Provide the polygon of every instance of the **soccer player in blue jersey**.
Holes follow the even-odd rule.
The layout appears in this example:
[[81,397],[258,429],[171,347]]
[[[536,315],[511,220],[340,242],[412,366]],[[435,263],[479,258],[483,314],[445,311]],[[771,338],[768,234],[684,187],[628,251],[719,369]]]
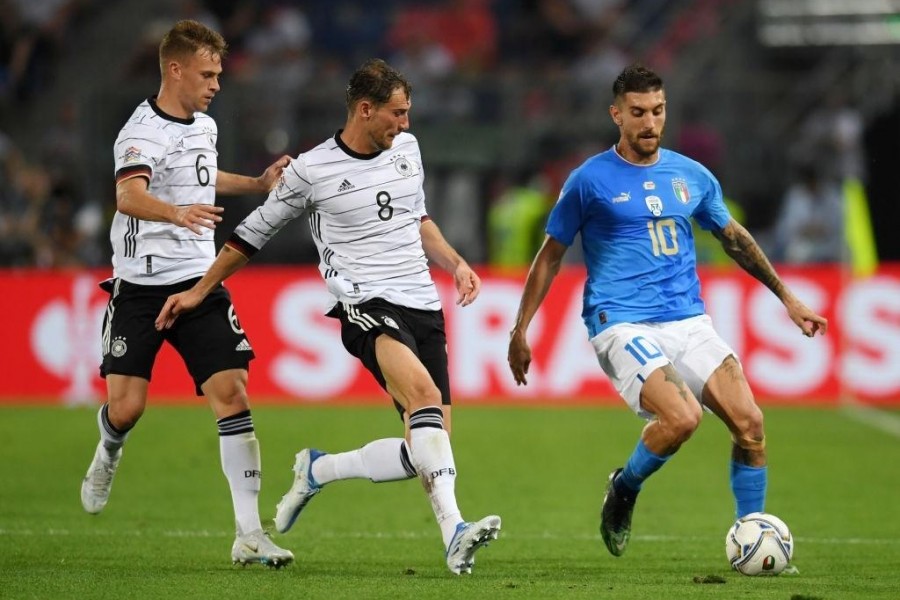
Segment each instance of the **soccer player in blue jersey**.
[[600,531],[607,548],[615,556],[622,556],[629,541],[633,508],[644,481],[667,461],[699,426],[703,407],[720,417],[733,436],[730,476],[738,516],[764,510],[767,476],[763,416],[754,399],[736,354],[713,328],[701,297],[690,218],[715,235],[732,260],[774,292],[804,335],[825,334],[828,322],[801,302],[782,281],[752,236],[728,214],[718,181],[704,166],[682,155],[660,147],[666,116],[666,100],[662,79],[649,69],[633,64],[616,78],[609,114],[621,132],[616,146],[587,160],[569,175],[546,226],[547,236],[530,269],[509,344],[508,361],[517,384],[525,384],[532,353],[526,338],[527,328],[548,291],[566,251],[580,232],[587,274],[582,315],[601,367],[630,408],[648,421],[627,463],[610,474],[602,509]]

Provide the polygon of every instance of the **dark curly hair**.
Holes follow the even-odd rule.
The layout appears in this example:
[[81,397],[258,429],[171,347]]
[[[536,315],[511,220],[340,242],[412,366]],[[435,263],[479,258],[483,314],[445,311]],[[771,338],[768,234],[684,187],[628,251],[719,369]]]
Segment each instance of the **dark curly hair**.
[[631,92],[644,93],[663,89],[663,82],[660,76],[653,71],[639,64],[632,64],[624,69],[616,79],[612,87],[614,98],[618,99]]

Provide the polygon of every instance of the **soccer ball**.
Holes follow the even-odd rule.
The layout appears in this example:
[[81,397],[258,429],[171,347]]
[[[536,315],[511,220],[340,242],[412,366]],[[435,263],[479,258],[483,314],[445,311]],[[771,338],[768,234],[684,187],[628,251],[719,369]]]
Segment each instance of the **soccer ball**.
[[745,575],[777,575],[783,571],[792,558],[793,550],[793,539],[787,525],[779,518],[767,513],[756,512],[741,517],[730,528],[725,539],[725,551],[732,568]]

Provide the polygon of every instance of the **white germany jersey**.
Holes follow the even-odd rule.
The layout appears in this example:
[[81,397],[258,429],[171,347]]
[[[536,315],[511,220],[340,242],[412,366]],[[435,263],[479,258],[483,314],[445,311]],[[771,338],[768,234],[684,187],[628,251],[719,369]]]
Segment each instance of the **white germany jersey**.
[[418,142],[412,134],[404,133],[396,136],[389,150],[361,156],[340,141],[339,132],[334,137],[300,155],[285,169],[283,179],[263,203],[237,227],[230,243],[239,247],[250,244],[242,250],[251,253],[261,248],[288,221],[308,212],[310,228],[320,256],[319,269],[335,302],[357,304],[377,297],[398,305],[423,310],[439,310],[440,302],[423,249],[420,228],[422,220],[427,218],[423,188],[424,174]]
[[[120,132],[114,146],[116,183],[138,175],[149,180],[148,192],[159,200],[178,206],[197,204],[214,204],[217,175],[217,127],[213,118],[198,112],[190,119],[175,118],[162,112],[151,99],[140,104]],[[142,285],[167,285],[203,275],[215,259],[214,231],[206,229],[199,235],[186,228],[167,223],[139,220],[116,211],[110,233],[113,250],[114,276]]]

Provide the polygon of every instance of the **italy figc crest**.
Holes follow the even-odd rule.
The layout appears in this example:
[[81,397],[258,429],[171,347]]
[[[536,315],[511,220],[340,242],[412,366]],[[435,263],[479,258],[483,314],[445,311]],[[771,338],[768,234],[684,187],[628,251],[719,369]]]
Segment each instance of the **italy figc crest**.
[[677,198],[681,203],[686,204],[690,203],[690,192],[686,180],[682,178],[674,178],[672,182],[674,193]]

